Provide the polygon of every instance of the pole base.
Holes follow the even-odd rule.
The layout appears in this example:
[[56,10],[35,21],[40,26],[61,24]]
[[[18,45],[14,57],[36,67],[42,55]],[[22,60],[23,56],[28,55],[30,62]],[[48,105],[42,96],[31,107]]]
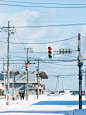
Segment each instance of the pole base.
[[9,102],[6,102],[6,105],[9,105]]
[[38,96],[37,94],[37,98],[38,100]]

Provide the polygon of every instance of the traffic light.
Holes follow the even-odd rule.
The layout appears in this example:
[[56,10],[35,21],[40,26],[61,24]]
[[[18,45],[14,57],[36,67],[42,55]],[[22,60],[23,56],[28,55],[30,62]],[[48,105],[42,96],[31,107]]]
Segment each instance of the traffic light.
[[53,50],[51,46],[49,46],[48,49],[48,56],[51,60],[53,57]]
[[59,49],[59,54],[71,54],[72,52],[72,50],[70,49]]
[[26,71],[28,71],[28,63],[26,63]]

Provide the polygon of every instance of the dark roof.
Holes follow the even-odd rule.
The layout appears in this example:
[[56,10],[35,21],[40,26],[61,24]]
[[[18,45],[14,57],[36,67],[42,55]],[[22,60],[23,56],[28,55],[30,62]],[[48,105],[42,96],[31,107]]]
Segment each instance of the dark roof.
[[[48,79],[48,78],[47,74],[43,71],[40,71],[39,73],[39,77],[42,77],[44,79]],[[37,74],[38,74],[38,73],[37,72]]]

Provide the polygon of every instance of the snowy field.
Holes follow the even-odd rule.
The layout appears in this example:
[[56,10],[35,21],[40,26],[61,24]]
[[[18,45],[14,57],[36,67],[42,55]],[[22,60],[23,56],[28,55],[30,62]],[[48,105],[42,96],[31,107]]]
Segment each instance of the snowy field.
[[36,95],[31,95],[28,97],[28,101],[22,100],[10,100],[9,105],[6,105],[6,99],[0,99],[0,114],[3,115],[15,115],[13,114],[18,115],[83,115],[81,114],[86,115],[86,100],[84,96],[82,96],[82,101],[83,99],[82,104],[83,104],[82,106],[82,110],[77,109],[79,108],[79,100],[78,102],[79,98],[78,95],[74,95],[73,97],[73,95],[65,94],[66,95],[55,96],[39,95],[39,99],[36,98]]

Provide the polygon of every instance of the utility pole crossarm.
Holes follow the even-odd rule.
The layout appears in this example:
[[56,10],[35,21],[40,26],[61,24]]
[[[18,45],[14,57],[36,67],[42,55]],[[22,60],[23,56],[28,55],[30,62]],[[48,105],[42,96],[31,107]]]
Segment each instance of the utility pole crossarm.
[[30,64],[36,64],[34,63],[27,63]]

